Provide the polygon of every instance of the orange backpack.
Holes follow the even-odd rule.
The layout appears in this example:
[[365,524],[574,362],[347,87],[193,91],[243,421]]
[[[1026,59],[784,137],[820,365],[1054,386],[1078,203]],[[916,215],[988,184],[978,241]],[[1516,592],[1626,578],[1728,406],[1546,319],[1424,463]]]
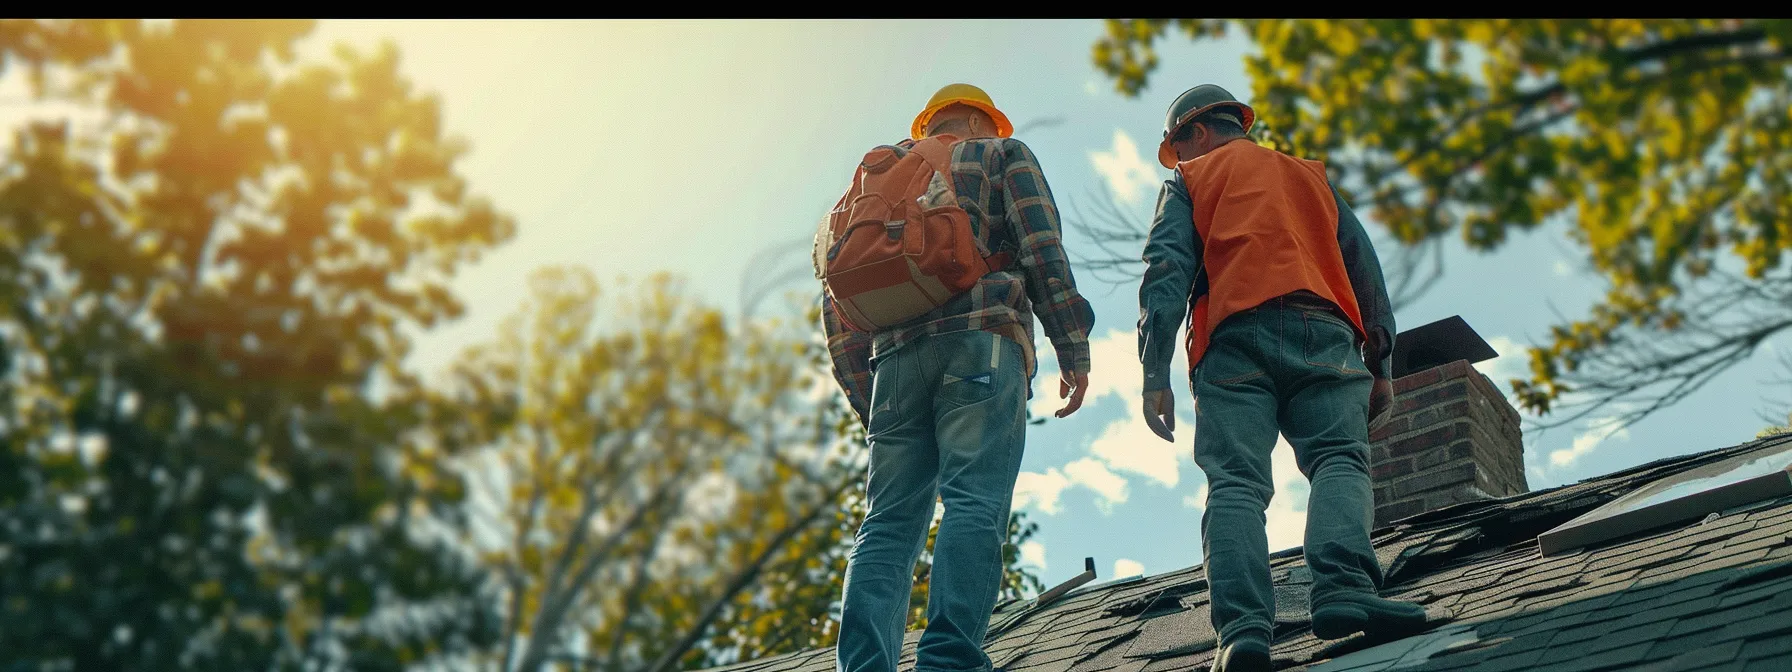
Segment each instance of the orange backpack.
[[814,256],[816,274],[837,307],[842,322],[855,331],[868,332],[896,326],[930,312],[953,297],[971,289],[984,274],[1006,268],[1009,255],[1005,252],[983,257],[971,228],[968,213],[958,206],[950,169],[955,136],[939,135],[920,140],[909,150],[883,144],[867,153],[858,166],[851,187],[821,223],[815,239]]

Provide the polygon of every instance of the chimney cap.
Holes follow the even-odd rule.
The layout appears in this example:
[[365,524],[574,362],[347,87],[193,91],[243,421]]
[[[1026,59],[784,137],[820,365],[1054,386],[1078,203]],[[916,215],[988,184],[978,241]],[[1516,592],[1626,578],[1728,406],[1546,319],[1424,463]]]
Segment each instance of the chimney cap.
[[1492,359],[1498,356],[1497,352],[1469,326],[1461,316],[1457,315],[1399,333],[1395,339],[1395,347],[1392,356],[1392,377],[1399,378],[1459,360],[1467,360],[1472,364]]

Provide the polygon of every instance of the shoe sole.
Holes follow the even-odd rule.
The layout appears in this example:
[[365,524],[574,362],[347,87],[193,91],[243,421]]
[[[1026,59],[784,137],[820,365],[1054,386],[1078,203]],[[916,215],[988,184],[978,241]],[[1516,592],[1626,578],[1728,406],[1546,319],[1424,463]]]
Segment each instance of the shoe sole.
[[1368,613],[1364,610],[1350,605],[1337,605],[1323,608],[1313,615],[1313,634],[1318,638],[1324,640],[1333,640],[1342,639],[1365,630],[1369,622]]
[[1226,666],[1216,672],[1271,672],[1273,668],[1270,654],[1265,651],[1236,651],[1226,662]]

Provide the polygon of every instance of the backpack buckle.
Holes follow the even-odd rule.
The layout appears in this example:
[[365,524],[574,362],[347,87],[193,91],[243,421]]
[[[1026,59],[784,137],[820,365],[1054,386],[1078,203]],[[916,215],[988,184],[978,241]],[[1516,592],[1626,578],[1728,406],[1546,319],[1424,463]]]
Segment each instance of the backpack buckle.
[[891,240],[900,240],[906,224],[906,220],[890,220],[883,223],[887,234]]

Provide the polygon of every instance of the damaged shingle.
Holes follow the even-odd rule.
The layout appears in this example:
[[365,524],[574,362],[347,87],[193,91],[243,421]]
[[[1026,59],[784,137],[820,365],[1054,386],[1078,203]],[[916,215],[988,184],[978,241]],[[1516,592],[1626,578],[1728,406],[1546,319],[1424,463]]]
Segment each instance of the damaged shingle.
[[[1436,615],[1451,609],[1456,617],[1423,634],[1392,641],[1369,641],[1361,635],[1326,643],[1311,636],[1307,603],[1312,579],[1297,548],[1271,554],[1276,603],[1273,660],[1277,668],[1329,672],[1369,672],[1379,670],[1678,670],[1700,665],[1792,670],[1792,552],[1792,496],[1735,507],[1716,515],[1546,558],[1539,554],[1537,535],[1652,482],[1699,466],[1783,444],[1784,438],[1655,462],[1564,487],[1438,509],[1377,530],[1372,538],[1385,575],[1383,594],[1424,605]],[[1198,567],[1156,576],[1081,587],[1050,604],[1033,608],[1027,600],[1005,603],[995,612],[986,646],[994,665],[1013,672],[1140,672],[1206,670],[1216,653],[1204,571]],[[804,672],[832,668],[832,650],[770,658],[728,668],[740,672]],[[903,670],[911,667],[918,632],[905,637]]]
[[1208,585],[1205,579],[1195,579],[1186,583],[1169,586],[1104,609],[1104,614],[1111,617],[1135,617],[1147,619],[1183,610],[1182,597],[1193,594],[1205,594]]

